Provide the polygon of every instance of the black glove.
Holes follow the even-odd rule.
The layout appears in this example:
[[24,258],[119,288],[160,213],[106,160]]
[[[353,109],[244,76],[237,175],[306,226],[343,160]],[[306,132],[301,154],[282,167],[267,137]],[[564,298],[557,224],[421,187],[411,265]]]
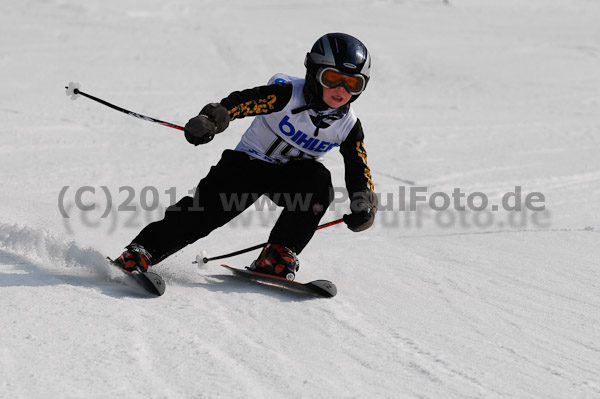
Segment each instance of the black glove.
[[189,120],[184,129],[185,136],[188,142],[195,145],[204,144],[208,143],[214,138],[215,134],[220,133],[228,127],[230,119],[227,109],[223,105],[216,103],[210,103],[203,108],[199,115]]
[[377,211],[378,201],[377,197],[373,191],[369,190],[366,191],[353,193],[351,197],[351,206],[350,206],[352,213],[344,215],[343,218],[349,229],[355,232],[363,231],[372,226]]

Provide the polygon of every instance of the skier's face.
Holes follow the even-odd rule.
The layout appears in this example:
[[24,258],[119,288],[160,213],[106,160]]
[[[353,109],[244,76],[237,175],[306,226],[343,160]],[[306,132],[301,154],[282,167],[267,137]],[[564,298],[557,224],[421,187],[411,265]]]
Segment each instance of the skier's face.
[[323,87],[323,100],[325,104],[332,108],[338,108],[346,104],[351,99],[352,95],[342,86],[339,86],[334,88],[329,88]]

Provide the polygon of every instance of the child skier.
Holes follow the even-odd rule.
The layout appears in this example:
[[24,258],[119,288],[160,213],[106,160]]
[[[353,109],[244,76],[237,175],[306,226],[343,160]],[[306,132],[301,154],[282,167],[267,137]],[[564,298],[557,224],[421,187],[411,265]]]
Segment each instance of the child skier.
[[333,199],[333,191],[330,173],[321,162],[328,151],[339,146],[345,165],[345,181],[351,202],[351,214],[344,215],[343,220],[352,231],[362,231],[373,225],[377,204],[363,142],[363,129],[350,104],[365,90],[370,77],[370,56],[365,46],[357,39],[347,34],[333,33],[322,36],[305,57],[306,75],[304,79],[278,74],[271,78],[268,85],[231,93],[219,103],[209,103],[185,125],[185,138],[193,145],[206,144],[228,127],[230,121],[248,116],[256,116],[234,150],[225,150],[220,160],[198,184],[194,197],[185,197],[167,209],[164,218],[145,227],[115,262],[127,272],[146,271],[155,264],[227,223],[246,209],[261,195],[266,195],[284,209],[271,232],[268,243],[250,267],[258,272],[276,275],[293,280],[299,267],[297,256],[306,246],[315,232],[319,222]]

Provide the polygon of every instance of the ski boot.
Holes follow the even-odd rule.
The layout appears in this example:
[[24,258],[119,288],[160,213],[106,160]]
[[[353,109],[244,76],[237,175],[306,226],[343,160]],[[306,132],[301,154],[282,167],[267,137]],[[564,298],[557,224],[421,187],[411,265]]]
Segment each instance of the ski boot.
[[113,261],[114,264],[120,267],[126,272],[136,274],[149,271],[147,270],[152,264],[152,257],[143,247],[134,243],[126,247],[126,249],[117,259]]
[[254,260],[249,269],[260,273],[278,276],[293,281],[295,277],[295,273],[299,268],[299,262],[294,251],[278,244],[267,244],[263,249],[258,259]]

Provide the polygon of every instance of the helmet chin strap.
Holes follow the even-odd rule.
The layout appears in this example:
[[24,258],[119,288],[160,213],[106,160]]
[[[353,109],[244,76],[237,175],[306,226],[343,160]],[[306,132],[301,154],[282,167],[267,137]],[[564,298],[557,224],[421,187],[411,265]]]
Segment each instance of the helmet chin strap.
[[320,129],[330,127],[324,120],[329,120],[333,121],[341,119],[347,114],[350,107],[349,102],[346,104],[338,108],[332,108],[328,106],[322,101],[323,106],[315,107],[314,102],[307,100],[313,100],[307,95],[306,84],[304,91],[305,95],[305,100],[307,104],[292,110],[292,114],[297,114],[309,110],[313,110],[317,115],[310,115],[312,121],[315,126],[314,137],[317,137]]
[[330,108],[323,102],[323,92],[322,87],[316,80],[312,74],[307,71],[305,78],[305,84],[303,89],[303,93],[306,104],[311,106],[309,107],[317,111],[324,110]]

